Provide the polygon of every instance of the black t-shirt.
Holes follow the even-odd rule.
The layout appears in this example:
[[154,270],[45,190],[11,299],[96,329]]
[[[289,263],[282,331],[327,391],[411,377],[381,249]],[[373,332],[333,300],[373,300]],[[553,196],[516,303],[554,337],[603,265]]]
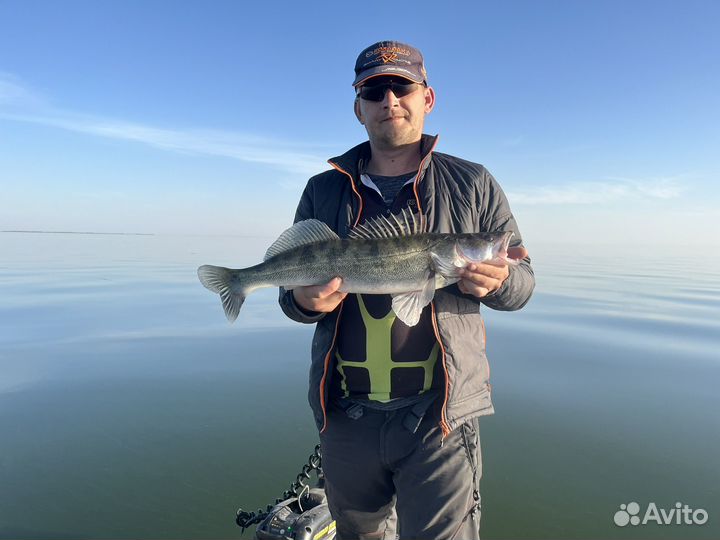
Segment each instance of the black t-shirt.
[[368,176],[378,188],[382,194],[383,200],[386,206],[391,207],[396,197],[400,191],[407,182],[415,177],[415,171],[398,176],[385,176],[368,174]]

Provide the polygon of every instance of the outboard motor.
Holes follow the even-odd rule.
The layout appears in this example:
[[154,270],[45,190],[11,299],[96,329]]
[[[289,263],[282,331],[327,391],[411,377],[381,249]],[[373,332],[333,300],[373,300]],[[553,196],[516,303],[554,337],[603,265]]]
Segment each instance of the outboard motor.
[[335,538],[335,523],[331,516],[324,491],[320,488],[312,488],[299,497],[293,497],[279,503],[270,510],[267,516],[257,527],[255,534],[257,540],[331,540]]
[[[244,531],[253,525],[257,525],[254,539],[259,540],[333,540],[336,536],[335,522],[330,513],[324,488],[324,477],[321,463],[322,459],[320,445],[316,445],[315,449],[293,483],[273,505],[267,505],[266,510],[259,509],[255,512],[237,509],[235,522]],[[306,483],[312,471],[317,471],[317,485],[312,488]]]

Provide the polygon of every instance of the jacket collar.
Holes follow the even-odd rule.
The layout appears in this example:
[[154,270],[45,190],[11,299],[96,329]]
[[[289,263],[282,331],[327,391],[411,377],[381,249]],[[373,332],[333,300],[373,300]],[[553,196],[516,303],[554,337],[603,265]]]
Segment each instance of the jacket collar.
[[[353,179],[359,179],[371,155],[369,140],[352,148],[342,155],[329,159],[327,162],[341,169],[352,176]],[[439,137],[438,135],[431,135],[423,134],[421,137],[421,162],[426,167],[429,161],[425,159],[434,149]]]

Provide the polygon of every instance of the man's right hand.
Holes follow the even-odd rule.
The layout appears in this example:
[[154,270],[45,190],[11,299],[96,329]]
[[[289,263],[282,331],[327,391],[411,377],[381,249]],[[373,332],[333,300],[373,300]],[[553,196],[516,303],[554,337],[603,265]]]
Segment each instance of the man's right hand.
[[347,293],[337,291],[342,283],[342,278],[336,277],[325,285],[296,287],[292,291],[295,302],[302,308],[308,311],[327,313],[332,312],[345,297]]

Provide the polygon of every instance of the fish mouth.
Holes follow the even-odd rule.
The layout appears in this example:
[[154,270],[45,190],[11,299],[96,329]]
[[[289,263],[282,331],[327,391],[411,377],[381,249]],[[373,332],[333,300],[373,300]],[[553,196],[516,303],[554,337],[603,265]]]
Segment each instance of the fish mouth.
[[495,256],[504,260],[506,260],[508,255],[508,251],[510,240],[514,236],[514,232],[510,231],[506,231],[503,235],[500,240],[496,245],[497,247],[497,251],[494,247],[493,251]]

